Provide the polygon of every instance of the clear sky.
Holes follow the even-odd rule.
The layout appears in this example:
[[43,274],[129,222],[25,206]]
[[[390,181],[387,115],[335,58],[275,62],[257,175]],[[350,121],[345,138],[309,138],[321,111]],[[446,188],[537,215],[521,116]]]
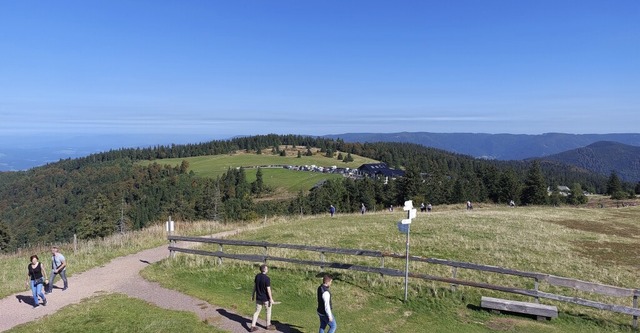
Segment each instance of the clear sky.
[[0,0],[0,137],[37,137],[45,135],[155,134],[174,133],[214,138],[271,133],[320,135],[353,132],[455,132],[537,134],[555,132],[582,134],[640,132],[640,0],[558,0],[382,1],[322,0],[192,1],[186,0],[22,1]]

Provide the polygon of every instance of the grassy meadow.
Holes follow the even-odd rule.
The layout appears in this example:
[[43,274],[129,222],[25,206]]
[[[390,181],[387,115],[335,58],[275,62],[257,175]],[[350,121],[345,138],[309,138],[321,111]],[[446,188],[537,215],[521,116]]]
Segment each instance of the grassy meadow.
[[[477,205],[473,211],[467,211],[461,206],[434,207],[432,214],[419,213],[411,228],[411,255],[455,260],[549,274],[629,288],[640,288],[638,257],[640,241],[640,207],[595,209],[564,207],[519,207],[514,209],[492,205]],[[356,272],[335,270],[336,279],[332,288],[339,331],[348,332],[631,332],[631,317],[574,305],[542,299],[540,303],[557,305],[560,317],[546,323],[515,315],[495,315],[478,309],[481,295],[527,301],[533,300],[515,295],[461,286],[453,292],[448,284],[411,279],[409,286],[409,302],[403,303],[403,279]],[[396,223],[406,215],[403,211],[374,213],[292,218],[278,218],[267,221],[261,229],[242,233],[232,238],[273,242],[375,250],[404,253],[406,236],[397,232]],[[221,266],[215,258],[179,254],[176,259],[163,261],[142,271],[145,277],[217,305],[234,309],[249,318],[255,308],[250,300],[253,277],[257,272],[257,263],[246,263],[225,259]],[[272,262],[270,272],[275,300],[283,303],[274,307],[274,321],[291,325],[293,332],[312,332],[316,330],[315,291],[320,282],[320,268]],[[461,279],[531,289],[534,281],[529,279],[458,269],[457,277]],[[587,295],[540,283],[543,291],[631,306],[631,299],[617,299],[594,295]],[[450,267],[412,262],[410,268],[412,272],[451,277]],[[327,254],[326,260],[379,267],[380,258],[359,258]],[[279,249],[269,249],[269,255],[320,260],[318,253]],[[264,253],[262,248],[253,249],[225,246],[225,252]],[[386,258],[385,267],[403,269],[405,260]]]
[[[376,163],[377,161],[352,154],[354,162],[343,162],[334,158],[329,158],[313,149],[315,155],[297,157],[297,151],[306,152],[306,148],[289,148],[286,156],[272,155],[269,151],[262,154],[248,153],[241,151],[232,154],[166,159],[138,162],[143,165],[155,163],[177,166],[184,160],[189,161],[189,170],[194,172],[197,176],[215,178],[225,173],[229,168],[242,167],[252,167],[268,165],[295,165],[299,166],[312,165],[327,167],[333,166],[353,168],[357,168],[366,163]],[[320,181],[331,178],[341,178],[341,175],[289,170],[281,168],[263,168],[263,181],[268,187],[273,188],[278,192],[296,193],[301,190],[307,190]],[[255,181],[257,169],[247,169],[246,173],[248,182]],[[284,145],[281,149],[285,149]]]

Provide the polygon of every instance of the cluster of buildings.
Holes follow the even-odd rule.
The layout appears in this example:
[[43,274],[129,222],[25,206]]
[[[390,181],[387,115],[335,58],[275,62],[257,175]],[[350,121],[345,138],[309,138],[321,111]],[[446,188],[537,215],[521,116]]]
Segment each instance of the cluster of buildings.
[[305,165],[301,166],[295,165],[270,165],[256,166],[260,168],[284,168],[289,170],[302,171],[326,173],[342,174],[346,177],[357,178],[369,177],[374,178],[384,178],[386,182],[390,179],[395,179],[404,176],[405,171],[389,168],[386,163],[371,163],[369,164],[364,164],[355,169],[346,167],[330,166],[326,167],[313,165]]
[[376,178],[380,178],[384,177],[386,183],[390,179],[395,179],[404,176],[404,171],[390,168],[384,163],[373,163],[369,164],[364,164],[356,169],[344,167],[339,167],[335,166],[325,167],[313,165],[297,166],[289,165],[283,166],[290,170],[295,170],[316,172],[329,173],[335,173],[344,175],[345,177],[360,178],[367,177]]

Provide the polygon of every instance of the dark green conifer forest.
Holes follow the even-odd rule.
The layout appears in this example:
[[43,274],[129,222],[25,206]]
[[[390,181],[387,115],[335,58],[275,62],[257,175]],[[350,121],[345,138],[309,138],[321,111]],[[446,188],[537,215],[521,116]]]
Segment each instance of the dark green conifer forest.
[[[0,251],[7,251],[33,243],[69,241],[75,233],[80,238],[103,237],[116,231],[138,229],[172,216],[176,221],[215,220],[231,222],[276,215],[325,213],[331,203],[341,212],[357,212],[363,202],[370,210],[397,205],[408,199],[437,205],[469,201],[505,204],[512,200],[519,204],[546,204],[546,188],[558,183],[593,193],[611,192],[612,181],[606,177],[551,162],[506,162],[482,160],[409,143],[349,143],[339,140],[293,135],[261,135],[194,144],[113,150],[75,159],[67,159],[25,171],[0,173]],[[253,183],[248,183],[244,169],[230,169],[218,179],[198,177],[190,171],[187,160],[177,167],[162,165],[162,159],[224,154],[242,150],[247,152],[281,154],[277,146],[290,145],[319,148],[322,155],[340,152],[338,157],[349,158],[354,154],[385,162],[391,167],[405,170],[406,176],[390,181],[372,178],[328,180],[321,185],[299,193],[291,200],[253,200],[267,194],[261,176]],[[633,185],[615,182],[616,192],[633,192]],[[157,162],[144,167],[134,162],[148,159]],[[580,202],[581,198],[572,197],[573,202]]]

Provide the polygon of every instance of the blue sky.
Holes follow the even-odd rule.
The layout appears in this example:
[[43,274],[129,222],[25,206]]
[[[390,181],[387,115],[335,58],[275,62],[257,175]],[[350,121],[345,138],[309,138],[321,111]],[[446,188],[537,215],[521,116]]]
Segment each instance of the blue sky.
[[0,1],[0,138],[93,135],[176,135],[215,139],[241,135],[284,133],[320,135],[353,132],[457,132],[534,134],[552,132],[575,133],[638,133],[640,114],[640,0],[560,1],[265,1]]

